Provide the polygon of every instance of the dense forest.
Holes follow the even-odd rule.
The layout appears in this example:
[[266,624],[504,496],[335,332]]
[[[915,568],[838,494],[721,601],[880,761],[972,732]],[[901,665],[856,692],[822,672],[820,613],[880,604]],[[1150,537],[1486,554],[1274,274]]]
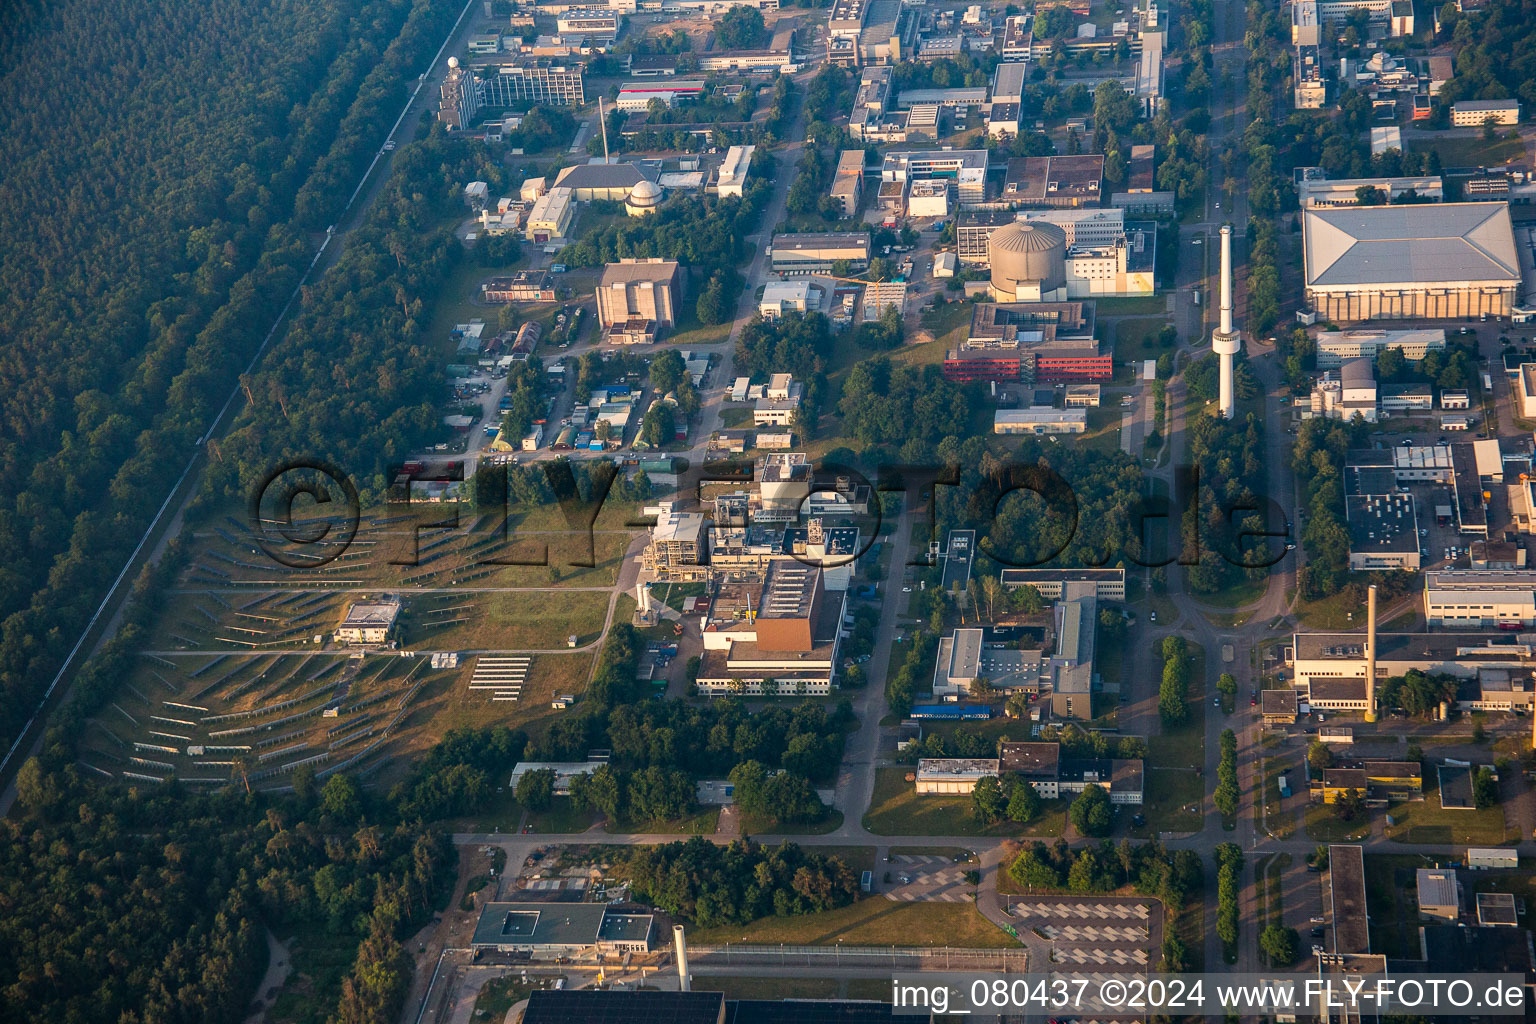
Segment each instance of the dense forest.
[[202,435],[313,253],[304,232],[323,230],[337,215],[404,98],[403,88],[451,22],[455,12],[429,0],[339,0],[255,6],[227,0],[191,5],[67,0],[7,5],[0,42],[0,157],[8,171],[0,202],[0,231],[16,242],[0,254],[0,547],[9,555],[0,580],[0,737],[7,745],[174,480],[180,456]]
[[321,936],[353,965],[336,973],[314,967],[303,1019],[334,1024],[384,1024],[397,1019],[413,966],[400,941],[444,905],[456,862],[445,835],[424,823],[478,805],[527,742],[523,734],[499,729],[451,732],[386,798],[366,792],[341,773],[321,782],[308,768],[296,772],[290,794],[248,794],[233,786],[212,794],[192,793],[175,783],[150,789],[82,784],[63,731],[51,734],[43,755],[26,763],[18,779],[20,816],[0,822],[0,1020],[140,1024],[224,1024],[242,1019],[266,963],[265,929],[280,935]]

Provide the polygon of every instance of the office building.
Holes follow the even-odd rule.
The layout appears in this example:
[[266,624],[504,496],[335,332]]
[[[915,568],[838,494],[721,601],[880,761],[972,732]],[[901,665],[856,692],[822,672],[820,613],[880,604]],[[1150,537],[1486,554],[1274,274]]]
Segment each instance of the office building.
[[440,90],[438,117],[449,129],[462,129],[472,125],[481,110],[498,110],[529,104],[579,106],[585,103],[583,68],[580,64],[566,65],[539,59],[524,59],[474,70],[460,67],[456,58],[450,58],[450,70]]
[[1005,588],[1011,590],[1023,586],[1032,586],[1046,601],[1060,600],[1068,583],[1092,583],[1098,600],[1123,601],[1126,595],[1125,568],[1078,568],[1060,569],[1006,568],[1001,571],[1000,582]]
[[863,170],[865,154],[863,150],[847,150],[840,153],[830,192],[831,196],[839,202],[844,218],[851,218],[857,213],[862,197]]
[[882,164],[881,177],[884,182],[912,182],[924,180],[943,180],[955,183],[959,203],[981,202],[985,197],[985,180],[988,168],[989,152],[983,150],[929,150],[887,153]]
[[814,287],[809,280],[769,281],[765,286],[763,295],[759,301],[759,312],[765,319],[776,320],[788,312],[798,312],[803,313],[820,309],[820,290]]
[[1438,201],[1444,198],[1443,181],[1439,175],[1426,176],[1340,179],[1306,178],[1297,184],[1299,205],[1303,208],[1355,207],[1361,205],[1361,189],[1373,189],[1384,204],[1394,203],[1405,197]]
[[1448,570],[1425,573],[1424,612],[1428,626],[1462,630],[1493,628],[1516,631],[1524,627],[1536,627],[1536,571],[1522,570]]
[[1015,158],[1009,161],[1000,200],[1004,202],[1025,207],[1081,208],[1099,206],[1102,198],[1104,156],[1099,154]]
[[1113,371],[1112,354],[1103,351],[1094,334],[1093,305],[1081,302],[1048,303],[977,303],[965,343],[947,353],[942,369],[945,379],[958,382],[1089,383],[1111,380]]
[[1512,126],[1518,124],[1520,116],[1520,102],[1514,99],[1502,100],[1471,100],[1454,103],[1451,109],[1451,123],[1453,127],[1482,127],[1490,120],[1498,126]]
[[1378,392],[1374,377],[1374,364],[1369,358],[1354,358],[1342,363],[1339,369],[1327,371],[1316,381],[1310,399],[1310,411],[1313,416],[1351,421],[1357,416],[1367,422],[1376,423],[1378,416]]
[[1308,301],[1319,316],[1337,323],[1375,319],[1435,319],[1509,315],[1522,283],[1507,203],[1482,202],[1326,209],[1314,208],[1303,211],[1305,283]]
[[1041,650],[1000,649],[986,642],[984,629],[978,628],[963,628],[940,640],[932,686],[935,696],[951,696],[971,693],[972,682],[983,677],[994,690],[1004,692],[1022,691],[1035,696],[1040,692],[1042,672],[1046,665]]
[[1382,351],[1390,349],[1400,352],[1408,362],[1420,362],[1428,352],[1443,352],[1446,348],[1446,334],[1444,328],[1398,330],[1355,329],[1342,331],[1321,331],[1314,336],[1318,369],[1338,369],[1347,361],[1364,358],[1374,361]]

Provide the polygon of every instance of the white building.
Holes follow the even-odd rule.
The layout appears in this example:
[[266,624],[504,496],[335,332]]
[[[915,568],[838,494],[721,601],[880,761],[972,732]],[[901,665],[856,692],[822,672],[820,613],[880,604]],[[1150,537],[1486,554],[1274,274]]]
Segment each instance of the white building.
[[937,218],[946,217],[950,212],[950,199],[949,182],[942,180],[925,180],[913,182],[908,192],[907,207],[907,216],[914,218],[932,217]]
[[1086,431],[1087,412],[1085,408],[1054,409],[1050,408],[1032,408],[1028,409],[1007,409],[997,410],[994,415],[994,433],[1004,435],[1027,434],[1080,434]]
[[351,645],[383,645],[392,638],[402,607],[400,599],[391,595],[376,599],[358,601],[349,606],[346,615],[334,635],[335,642]]
[[1429,626],[1469,630],[1481,628],[1528,626],[1536,625],[1536,572],[1525,570],[1450,570],[1425,573],[1424,602],[1426,621]]
[[1360,358],[1375,360],[1383,350],[1394,349],[1400,352],[1407,361],[1418,362],[1430,351],[1443,352],[1446,348],[1446,334],[1444,328],[1397,330],[1355,329],[1343,331],[1323,331],[1315,335],[1317,365],[1321,369],[1337,369],[1347,361]]
[[765,287],[764,293],[759,303],[759,312],[765,319],[777,320],[787,312],[794,311],[803,313],[820,308],[820,291],[807,279],[788,281],[769,281]]
[[999,761],[995,758],[925,758],[919,760],[916,775],[916,793],[920,795],[969,795],[982,778],[996,778],[999,774]]
[[1358,358],[1347,361],[1336,371],[1328,371],[1315,383],[1311,398],[1311,413],[1315,416],[1348,421],[1358,415],[1367,422],[1376,422],[1378,418],[1378,392],[1374,376],[1374,367],[1370,359]]
[[728,149],[725,159],[720,166],[717,182],[718,195],[741,197],[748,174],[751,159],[756,146],[733,146]]
[[1519,122],[1520,112],[1520,102],[1514,99],[1502,100],[1472,100],[1459,102],[1452,105],[1451,122],[1453,127],[1482,127],[1491,117],[1495,124],[1502,126],[1513,126]]
[[550,190],[537,198],[529,210],[524,229],[525,239],[537,243],[545,243],[564,240],[574,219],[574,201],[571,189],[558,187]]

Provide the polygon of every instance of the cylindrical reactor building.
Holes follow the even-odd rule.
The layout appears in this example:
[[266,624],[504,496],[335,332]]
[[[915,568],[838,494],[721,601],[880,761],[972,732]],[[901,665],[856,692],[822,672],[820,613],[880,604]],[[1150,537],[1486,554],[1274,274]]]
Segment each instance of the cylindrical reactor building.
[[1066,282],[1066,239],[1062,228],[1046,222],[1015,222],[997,228],[990,236],[988,246],[992,288],[997,301],[1033,302],[1057,300],[1064,297]]

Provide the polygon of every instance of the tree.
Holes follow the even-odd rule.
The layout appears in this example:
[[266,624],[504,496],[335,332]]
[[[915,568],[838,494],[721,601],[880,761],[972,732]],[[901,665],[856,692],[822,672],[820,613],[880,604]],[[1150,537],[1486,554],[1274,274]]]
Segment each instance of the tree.
[[1235,696],[1237,692],[1237,681],[1232,673],[1224,672],[1218,677],[1217,684],[1217,689],[1219,693],[1225,696]]
[[1485,809],[1493,807],[1498,801],[1498,783],[1492,769],[1485,765],[1477,768],[1472,781],[1475,806],[1479,809]]
[[1309,745],[1307,752],[1307,759],[1309,767],[1314,775],[1332,766],[1334,758],[1331,747],[1327,744],[1318,739],[1314,739]]
[[1034,820],[1042,811],[1043,802],[1033,786],[1029,782],[1019,781],[1014,785],[1008,801],[1006,813],[1009,820],[1020,823],[1027,823]]
[[726,298],[724,284],[720,275],[712,275],[696,302],[696,313],[701,323],[708,325],[723,323],[731,315]]
[[1278,924],[1271,924],[1264,929],[1259,938],[1260,948],[1268,958],[1272,967],[1287,967],[1293,964],[1297,958],[1300,946],[1299,938],[1295,929],[1282,926]]
[[552,805],[554,793],[555,773],[554,769],[538,769],[525,772],[518,782],[515,792],[516,799],[526,810],[537,812],[545,811]]
[[660,395],[665,395],[675,390],[687,377],[687,370],[683,358],[676,349],[667,349],[655,356],[651,361],[649,371],[649,384]]
[[1107,793],[1103,787],[1089,783],[1073,802],[1068,813],[1073,825],[1084,836],[1101,837],[1108,835],[1113,825],[1111,804]]
[[1012,589],[1009,595],[1009,604],[1013,611],[1028,615],[1038,614],[1044,610],[1045,602],[1038,590],[1033,585],[1025,584]]
[[978,821],[983,825],[990,825],[999,820],[1003,815],[1007,802],[998,779],[994,776],[985,776],[977,781],[972,791],[972,809]]
[[716,24],[715,35],[717,46],[722,49],[756,49],[761,42],[766,27],[760,10],[753,7],[739,6],[730,8]]
[[1343,791],[1336,800],[1334,805],[1336,817],[1341,821],[1348,823],[1358,820],[1365,813],[1365,807],[1362,792],[1358,789],[1351,788]]
[[361,792],[356,782],[350,776],[339,773],[330,779],[322,789],[320,795],[320,805],[325,814],[342,822],[354,822],[362,815]]

